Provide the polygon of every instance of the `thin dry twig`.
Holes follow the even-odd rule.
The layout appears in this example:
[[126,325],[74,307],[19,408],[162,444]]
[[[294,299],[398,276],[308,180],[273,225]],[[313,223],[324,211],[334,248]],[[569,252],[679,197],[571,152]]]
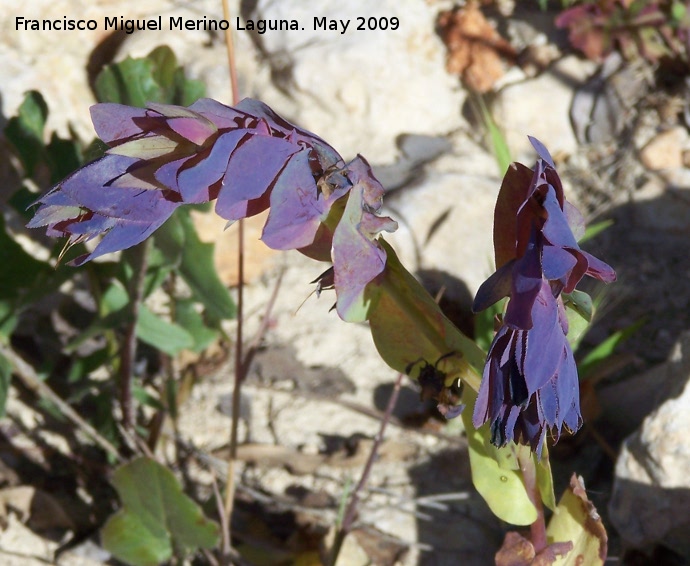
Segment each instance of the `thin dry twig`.
[[397,402],[404,374],[399,372],[396,380],[377,434],[374,439],[373,445],[359,481],[352,493],[347,508],[345,512],[343,521],[336,535],[330,556],[329,565],[335,566],[341,548],[345,538],[352,528],[356,515],[360,493],[366,484],[377,456],[379,447],[384,438],[384,434],[393,411]]
[[132,401],[132,386],[137,345],[136,329],[140,306],[143,299],[145,279],[148,263],[148,257],[150,246],[150,241],[148,239],[130,250],[133,273],[128,290],[131,319],[128,323],[122,345],[120,360],[120,398],[122,413],[122,423],[125,430],[132,431],[134,424],[134,409]]
[[[244,222],[241,218],[238,223],[238,278],[237,301],[237,321],[234,382],[230,446],[226,487],[225,512],[228,517],[228,529],[231,529],[231,520],[235,489],[234,474],[237,446],[237,439],[239,423],[241,383],[244,377],[243,372],[242,334],[243,326],[243,296],[244,274]],[[238,104],[239,98],[232,32],[229,27],[225,32],[225,40],[227,52],[232,94],[233,104]],[[228,0],[222,0],[224,18],[230,21],[230,12]],[[230,530],[227,535],[230,537]]]
[[13,349],[0,343],[0,354],[9,360],[13,367],[15,375],[20,378],[24,385],[38,396],[45,397],[58,407],[62,413],[67,418],[117,461],[122,462],[123,458],[112,444],[102,436],[88,423],[83,419],[45,383],[38,377],[34,369],[17,354]]

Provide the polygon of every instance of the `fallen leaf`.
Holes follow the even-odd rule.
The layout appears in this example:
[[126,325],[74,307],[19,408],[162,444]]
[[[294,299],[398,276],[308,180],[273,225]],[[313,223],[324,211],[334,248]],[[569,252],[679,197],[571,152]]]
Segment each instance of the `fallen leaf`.
[[505,536],[503,544],[495,556],[495,560],[496,566],[530,566],[535,558],[535,551],[531,542],[517,532],[509,531]]
[[448,49],[446,67],[449,73],[460,75],[466,86],[480,93],[488,92],[504,74],[504,64],[501,60],[505,59],[512,63],[516,60],[517,54],[511,45],[505,40],[500,35],[486,19],[476,3],[470,1],[465,8],[441,12],[437,21],[441,37]]
[[9,510],[13,510],[22,522],[28,525],[32,530],[41,531],[52,529],[74,529],[74,524],[57,500],[51,495],[32,486],[18,486],[0,489],[0,527],[5,528],[7,524],[7,517]]

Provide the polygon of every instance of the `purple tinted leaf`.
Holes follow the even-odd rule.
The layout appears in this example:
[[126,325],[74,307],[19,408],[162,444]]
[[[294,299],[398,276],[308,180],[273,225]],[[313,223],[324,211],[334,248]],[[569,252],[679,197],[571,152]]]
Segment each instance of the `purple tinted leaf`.
[[586,259],[588,266],[586,273],[588,275],[596,278],[605,283],[616,282],[616,274],[613,268],[604,262],[584,251],[579,251]]
[[200,114],[188,108],[175,105],[171,105],[154,103],[148,103],[148,108],[165,117],[167,126],[175,132],[186,139],[200,146],[211,136],[218,131],[216,126],[209,120]]
[[162,185],[174,191],[179,193],[178,175],[182,166],[191,159],[187,156],[181,158],[169,161],[157,167],[154,174],[155,180]]
[[524,255],[513,263],[510,299],[506,310],[505,323],[517,329],[527,330],[532,327],[532,309],[534,301],[541,289],[542,279],[541,260],[539,250],[533,241]]
[[385,190],[378,180],[374,177],[370,164],[360,155],[359,155],[347,165],[347,175],[354,185],[360,185],[363,189],[363,203],[370,209],[374,211],[379,211],[382,205],[382,200]]
[[47,194],[34,204],[42,204],[33,217],[27,224],[27,228],[36,228],[76,218],[83,210],[79,205],[67,195],[58,191],[54,190]]
[[229,220],[236,220],[229,215],[231,207],[238,203],[253,200],[258,198],[267,191],[286,164],[290,156],[298,151],[301,147],[282,139],[256,135],[250,138],[239,146],[230,157],[225,175],[223,179],[223,186],[218,196],[216,211],[220,216]]
[[585,233],[585,223],[584,218],[577,208],[569,202],[564,202],[564,212],[569,226],[573,234],[574,239],[579,242]]
[[270,199],[271,193],[267,191],[258,198],[247,201],[240,201],[227,210],[227,214],[230,218],[225,227],[226,229],[235,223],[238,219],[251,217],[260,213],[269,208],[270,204]]
[[544,160],[547,164],[553,168],[556,168],[552,157],[549,152],[543,144],[537,139],[531,136],[527,136],[530,142],[536,151],[539,157]]
[[558,321],[558,307],[547,282],[544,281],[539,294],[534,302],[532,313],[533,326],[527,333],[527,340],[526,349],[522,371],[528,391],[530,395],[543,387],[557,372],[562,356],[565,340]]
[[558,202],[554,189],[550,186],[545,197],[543,205],[548,215],[543,227],[543,233],[547,241],[554,246],[567,247],[579,249],[577,242],[574,237],[565,215]]
[[201,118],[203,121],[203,117],[198,113],[189,108],[177,105],[149,102],[147,104],[147,108],[166,118],[189,118],[196,119]]
[[577,261],[573,254],[563,248],[549,245],[544,245],[542,253],[542,262],[543,274],[547,280],[559,280],[563,279],[564,285],[566,276],[570,273],[577,263]]
[[174,203],[162,200],[155,209],[155,215],[151,215],[146,221],[124,218],[118,219],[109,230],[91,253],[76,259],[71,263],[79,265],[105,254],[126,249],[142,242],[169,218],[180,203]]
[[588,268],[588,262],[583,252],[578,249],[571,249],[570,252],[576,260],[576,263],[574,267],[570,272],[563,288],[563,292],[568,293],[572,292],[585,274]]
[[124,105],[112,103],[100,103],[95,105],[91,106],[90,111],[92,121],[98,137],[107,144],[132,137],[140,134],[144,131],[138,124],[136,119],[146,119],[146,109],[140,108],[136,108]]
[[476,313],[484,310],[510,294],[512,281],[512,272],[515,259],[512,259],[501,267],[482,283],[476,294],[472,307],[472,311]]
[[291,136],[293,142],[303,142],[313,147],[319,156],[322,167],[325,169],[342,161],[341,156],[328,144],[319,137],[312,133],[297,127],[277,114],[269,107],[261,101],[249,98],[245,98],[235,107],[254,116],[260,117],[266,120],[271,128]]
[[583,421],[580,411],[579,404],[579,400],[577,397],[572,403],[569,409],[565,412],[565,416],[562,418],[562,422],[566,425],[569,430],[574,432],[578,430],[582,425]]
[[269,216],[261,238],[272,249],[296,249],[303,248],[313,243],[321,222],[325,219],[333,202],[345,194],[348,187],[337,188],[329,197],[319,193],[310,168],[310,149],[304,148],[290,158],[271,191]]
[[[98,210],[116,191],[107,191],[107,186],[110,181],[128,170],[137,160],[129,157],[110,155],[106,155],[101,158],[79,169],[53,188],[49,195],[59,192],[67,196],[71,201],[91,210]],[[45,197],[39,201],[44,202]]]
[[211,121],[218,129],[236,129],[240,127],[240,122],[248,117],[246,113],[237,110],[223,104],[215,100],[207,98],[202,98],[193,103],[189,108],[200,114]]
[[[243,130],[234,130],[219,136],[208,154],[205,158],[191,166],[183,168],[177,175],[177,186],[184,201],[191,203],[203,202],[208,199],[208,187],[220,180],[226,172],[231,154],[242,140],[249,135]],[[169,171],[168,175],[173,176],[173,171]]]
[[[579,383],[576,364],[570,346],[566,340],[562,360],[556,380],[556,394],[558,402],[558,419],[562,421],[573,404],[579,405]],[[552,420],[551,424],[558,424],[558,420]]]
[[[386,253],[372,238],[381,230],[392,231],[397,228],[397,224],[389,218],[377,218],[365,210],[365,196],[367,189],[363,183],[354,185],[350,191],[343,215],[334,233],[332,253],[337,297],[337,312],[343,320],[357,320],[369,306],[365,291],[368,284],[384,270],[386,259]],[[371,216],[367,221],[363,222],[363,216]]]
[[214,124],[199,115],[199,118],[174,118],[166,121],[171,129],[186,139],[201,147],[217,130]]
[[[516,246],[519,237],[518,233],[523,227],[516,224],[518,210],[525,200],[534,173],[528,168],[518,163],[514,163],[509,167],[503,180],[497,200],[494,213],[494,224],[493,233],[495,253],[495,261],[498,269],[509,261],[517,257]],[[529,239],[529,232],[523,235],[526,243]]]
[[77,222],[67,222],[60,225],[61,236],[78,236],[79,241],[87,241],[98,235],[105,233],[117,224],[117,219],[108,217],[94,213],[88,213],[83,215],[81,219]]

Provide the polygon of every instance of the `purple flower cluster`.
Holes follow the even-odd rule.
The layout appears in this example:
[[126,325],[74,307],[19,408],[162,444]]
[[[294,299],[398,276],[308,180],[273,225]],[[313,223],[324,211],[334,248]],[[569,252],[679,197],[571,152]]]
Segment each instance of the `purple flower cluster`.
[[473,307],[475,311],[483,310],[504,297],[510,297],[503,322],[490,348],[472,420],[476,427],[491,422],[492,443],[500,447],[511,441],[528,444],[540,455],[547,431],[557,439],[564,427],[575,432],[581,425],[577,369],[567,337],[568,325],[561,293],[570,293],[585,274],[607,283],[616,280],[615,272],[611,267],[581,249],[577,243],[584,230],[583,219],[577,210],[565,200],[562,185],[549,152],[535,138],[529,138],[540,156],[533,171],[518,164],[511,166],[504,180],[497,202],[494,223],[494,241],[498,270],[479,288]]
[[87,241],[98,235],[103,236],[93,251],[74,260],[76,266],[94,258],[138,244],[160,227],[180,205],[216,201],[215,211],[230,223],[271,208],[261,238],[271,249],[297,249],[318,260],[333,260],[339,314],[347,319],[349,309],[363,302],[365,286],[384,270],[386,256],[374,239],[381,230],[393,231],[397,226],[391,219],[378,217],[383,191],[366,161],[359,156],[346,165],[340,155],[320,138],[287,122],[258,100],[244,99],[233,109],[211,99],[200,99],[189,107],[154,104],[142,109],[116,104],[99,104],[92,107],[92,120],[100,138],[110,147],[105,156],[79,169],[38,200],[41,205],[28,227],[47,226],[49,236],[68,236],[68,246]]

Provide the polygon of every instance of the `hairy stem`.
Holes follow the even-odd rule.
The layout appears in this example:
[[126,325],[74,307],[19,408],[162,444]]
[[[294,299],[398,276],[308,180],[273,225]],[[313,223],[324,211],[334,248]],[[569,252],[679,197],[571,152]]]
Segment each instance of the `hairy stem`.
[[535,507],[537,511],[537,519],[530,526],[531,542],[537,555],[548,547],[546,531],[546,525],[543,504],[537,482],[537,474],[533,453],[526,451],[518,451],[518,460],[528,496]]
[[356,514],[359,501],[359,494],[365,486],[367,482],[375,461],[378,455],[378,450],[383,440],[385,431],[397,402],[404,373],[399,373],[396,380],[377,434],[374,439],[372,448],[359,481],[352,493],[341,525],[336,534],[334,542],[331,551],[329,561],[330,566],[335,566],[336,562],[345,539],[352,527]]
[[132,388],[137,345],[136,329],[140,305],[143,299],[145,277],[148,264],[148,254],[150,247],[150,240],[146,240],[129,251],[129,257],[133,271],[128,290],[130,314],[131,318],[126,327],[121,351],[120,370],[120,399],[122,414],[122,423],[125,430],[131,433],[134,423],[134,409],[132,401]]

